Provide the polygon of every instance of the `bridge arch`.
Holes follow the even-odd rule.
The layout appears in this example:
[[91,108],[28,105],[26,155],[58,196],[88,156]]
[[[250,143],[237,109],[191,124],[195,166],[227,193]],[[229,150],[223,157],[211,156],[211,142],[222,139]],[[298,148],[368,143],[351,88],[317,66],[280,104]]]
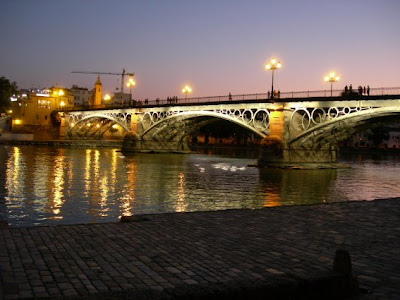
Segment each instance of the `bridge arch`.
[[[158,134],[165,130],[169,130],[172,124],[177,130],[180,126],[185,132],[188,135],[194,132],[199,128],[209,122],[211,122],[217,119],[221,119],[240,126],[246,129],[264,139],[268,134],[268,123],[262,128],[254,123],[254,116],[252,115],[247,121],[235,116],[235,114],[231,115],[213,111],[189,111],[185,112],[180,112],[169,115],[156,121],[152,124],[139,135],[140,138],[145,139],[149,137],[154,138]],[[193,125],[189,129],[187,125]]]
[[289,139],[287,143],[289,147],[298,146],[303,147],[322,148],[331,146],[347,139],[357,132],[360,132],[378,125],[382,123],[390,123],[400,116],[400,107],[389,106],[391,107],[386,107],[370,108],[366,110],[358,110],[355,112],[342,115],[320,123],[302,132],[293,138]]
[[[131,131],[130,130],[127,125],[127,122],[115,117],[108,115],[98,113],[96,114],[90,114],[83,117],[79,119],[75,119],[75,121],[71,120],[70,121],[68,125],[69,125],[66,133],[71,136],[75,131],[79,131],[82,127],[82,125],[87,124],[89,121],[94,120],[106,120],[110,121],[106,123],[113,122],[110,124],[117,124],[127,132]],[[106,131],[109,129],[105,130]]]

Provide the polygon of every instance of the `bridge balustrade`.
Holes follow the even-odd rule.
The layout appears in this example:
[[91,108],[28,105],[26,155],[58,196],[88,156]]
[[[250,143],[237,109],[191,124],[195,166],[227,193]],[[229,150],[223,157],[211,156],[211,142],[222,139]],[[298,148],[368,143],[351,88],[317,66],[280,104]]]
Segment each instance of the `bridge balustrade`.
[[129,102],[121,104],[105,104],[94,106],[83,106],[63,107],[58,110],[61,111],[75,111],[88,110],[111,109],[116,109],[138,107],[170,106],[181,105],[194,105],[198,104],[240,102],[252,101],[281,102],[292,101],[290,102],[313,100],[313,98],[317,98],[320,100],[328,100],[334,98],[338,100],[368,99],[368,97],[381,96],[400,95],[400,87],[382,87],[378,88],[371,88],[369,95],[359,94],[357,88],[353,88],[353,92],[343,96],[344,89],[332,90],[332,97],[330,90],[301,91],[281,92],[272,99],[270,94],[268,93],[243,94],[215,96],[179,98],[171,99],[157,99],[144,101],[140,100],[133,100]]

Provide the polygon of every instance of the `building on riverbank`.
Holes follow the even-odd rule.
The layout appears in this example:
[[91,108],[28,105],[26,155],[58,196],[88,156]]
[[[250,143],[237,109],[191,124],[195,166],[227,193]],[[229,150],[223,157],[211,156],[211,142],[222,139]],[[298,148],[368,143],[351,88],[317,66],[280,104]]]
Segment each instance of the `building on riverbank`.
[[72,92],[74,99],[74,106],[84,106],[89,105],[89,101],[92,96],[93,91],[89,90],[89,89],[84,87],[80,87],[77,85],[73,85],[71,89],[69,90]]
[[57,110],[64,107],[74,106],[74,99],[73,95],[69,90],[57,87],[54,87],[50,89],[38,90],[23,91],[11,98],[11,129],[12,133],[34,134],[35,138],[44,139],[51,139],[58,136],[58,126],[61,121],[56,111]]

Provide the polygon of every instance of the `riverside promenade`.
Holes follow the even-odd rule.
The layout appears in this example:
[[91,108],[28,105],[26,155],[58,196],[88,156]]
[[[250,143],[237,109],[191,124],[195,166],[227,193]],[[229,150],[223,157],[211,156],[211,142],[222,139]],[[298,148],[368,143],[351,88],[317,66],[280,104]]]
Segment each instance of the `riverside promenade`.
[[304,206],[278,207],[255,210],[238,210],[150,215],[134,217],[129,223],[115,223],[25,228],[8,228],[0,230],[0,251],[1,299],[49,298],[54,299],[187,299],[227,299],[252,298],[276,299],[308,279],[318,283],[318,276],[331,271],[336,248],[348,250],[352,259],[353,272],[358,279],[362,299],[400,299],[400,198],[372,201],[352,202]]

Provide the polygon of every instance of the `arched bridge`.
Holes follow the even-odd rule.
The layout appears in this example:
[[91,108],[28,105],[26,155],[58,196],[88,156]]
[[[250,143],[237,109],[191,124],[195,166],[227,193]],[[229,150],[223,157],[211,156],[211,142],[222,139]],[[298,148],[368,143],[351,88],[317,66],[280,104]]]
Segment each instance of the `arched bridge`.
[[179,99],[171,102],[157,100],[144,103],[131,103],[130,106],[109,108],[103,107],[72,111],[64,111],[66,135],[70,138],[100,138],[116,127],[125,132],[124,149],[136,151],[189,151],[189,138],[204,125],[220,120],[237,124],[262,138],[263,153],[260,160],[260,164],[306,162],[335,162],[337,158],[337,144],[355,133],[383,123],[399,120],[400,112],[400,88],[383,89],[379,89],[372,95],[319,96],[314,94],[303,97],[295,97],[294,93],[282,93],[280,99],[267,99],[267,95],[260,94],[218,97]]

